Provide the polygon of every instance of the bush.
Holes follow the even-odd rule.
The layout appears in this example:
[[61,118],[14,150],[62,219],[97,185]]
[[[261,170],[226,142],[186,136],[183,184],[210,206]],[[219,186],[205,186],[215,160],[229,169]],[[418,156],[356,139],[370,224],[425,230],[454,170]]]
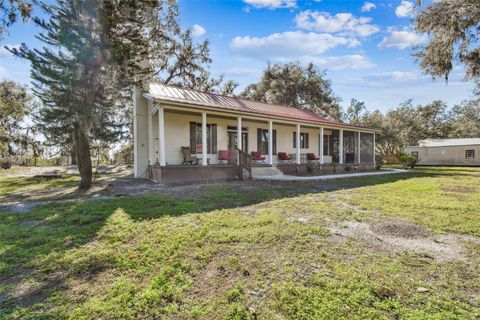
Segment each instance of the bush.
[[418,161],[418,158],[413,156],[403,155],[399,155],[397,158],[402,165],[403,169],[407,169],[409,167],[413,169]]
[[352,169],[352,167],[350,166],[345,166],[344,169],[346,172],[350,172]]
[[12,165],[12,162],[9,160],[6,160],[2,161],[0,165],[2,169],[10,169]]
[[385,162],[385,161],[381,155],[375,155],[375,168],[376,170],[380,170],[383,166]]
[[308,174],[312,174],[314,171],[314,165],[311,163],[307,163],[306,168],[306,170]]

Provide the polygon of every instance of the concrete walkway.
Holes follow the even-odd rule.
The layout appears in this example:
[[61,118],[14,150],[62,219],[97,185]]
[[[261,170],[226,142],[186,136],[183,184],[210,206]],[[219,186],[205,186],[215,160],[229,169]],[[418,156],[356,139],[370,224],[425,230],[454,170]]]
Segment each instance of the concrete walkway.
[[336,179],[347,178],[361,177],[366,176],[371,176],[384,175],[409,172],[407,170],[397,169],[393,169],[389,170],[383,170],[368,172],[353,173],[337,174],[317,176],[299,176],[285,175],[267,176],[253,177],[254,180],[279,181],[319,181]]

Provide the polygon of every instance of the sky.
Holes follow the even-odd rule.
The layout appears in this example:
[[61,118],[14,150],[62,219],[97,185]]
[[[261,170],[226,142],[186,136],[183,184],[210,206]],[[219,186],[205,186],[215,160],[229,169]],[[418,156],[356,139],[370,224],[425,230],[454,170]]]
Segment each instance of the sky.
[[[241,89],[250,83],[258,81],[267,62],[274,63],[299,62],[303,64],[312,62],[326,71],[327,76],[332,82],[333,92],[340,97],[342,106],[348,106],[352,98],[366,102],[367,109],[386,111],[411,98],[415,104],[425,104],[435,100],[442,100],[452,106],[472,96],[473,83],[463,81],[463,69],[459,66],[455,67],[447,85],[443,79],[432,80],[429,76],[422,74],[412,55],[412,47],[426,42],[428,36],[414,33],[411,24],[414,0],[410,1],[292,0],[179,0],[180,20],[182,28],[191,28],[196,41],[209,40],[212,60],[211,73],[216,76],[222,74],[228,79],[238,81]],[[28,62],[15,58],[2,47],[0,51],[0,79],[10,79],[26,84],[30,83]],[[12,27],[2,41],[2,45],[17,46],[23,42],[31,46],[42,46],[34,37],[36,30],[32,23],[18,23]]]

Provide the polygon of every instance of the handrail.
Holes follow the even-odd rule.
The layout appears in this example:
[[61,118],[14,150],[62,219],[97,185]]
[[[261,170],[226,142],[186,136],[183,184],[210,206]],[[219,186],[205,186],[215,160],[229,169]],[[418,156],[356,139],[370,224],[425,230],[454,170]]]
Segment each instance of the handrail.
[[244,169],[247,170],[248,174],[248,179],[251,179],[252,175],[252,165],[253,159],[251,155],[250,155],[246,152],[238,148],[235,149],[238,153],[238,158],[239,176],[241,180],[244,180]]

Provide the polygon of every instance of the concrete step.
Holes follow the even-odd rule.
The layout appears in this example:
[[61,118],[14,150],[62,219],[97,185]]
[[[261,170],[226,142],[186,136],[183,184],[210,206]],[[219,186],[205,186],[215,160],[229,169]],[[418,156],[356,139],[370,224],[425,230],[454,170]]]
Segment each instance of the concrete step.
[[252,167],[252,177],[272,176],[278,176],[283,175],[282,171],[280,171],[277,167],[273,166],[264,166],[260,167]]

